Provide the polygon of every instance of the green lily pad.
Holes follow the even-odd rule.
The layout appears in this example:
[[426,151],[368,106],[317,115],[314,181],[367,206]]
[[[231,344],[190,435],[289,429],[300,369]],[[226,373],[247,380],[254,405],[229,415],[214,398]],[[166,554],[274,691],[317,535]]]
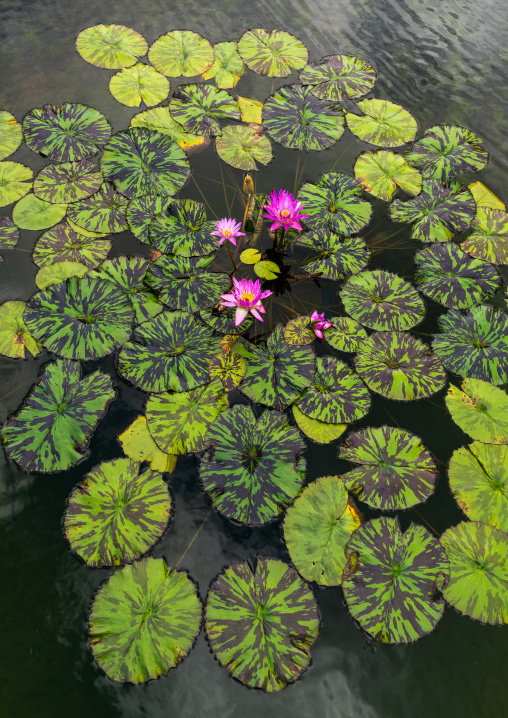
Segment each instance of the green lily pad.
[[260,132],[252,127],[246,127],[239,125],[228,125],[223,130],[221,136],[216,138],[216,148],[218,154],[224,162],[236,168],[248,171],[257,170],[256,161],[265,165],[272,161],[272,152],[270,140]]
[[26,305],[24,301],[8,301],[0,306],[0,354],[12,358],[27,358],[27,351],[33,356],[37,355],[42,351],[42,347],[31,335],[23,319],[23,315]]
[[97,192],[90,197],[72,204],[68,208],[68,219],[77,225],[78,229],[82,228],[87,231],[110,234],[122,232],[128,228],[125,214],[128,206],[128,199],[116,191],[111,184],[105,182]]
[[472,233],[460,244],[462,249],[476,259],[487,261],[496,264],[508,264],[508,213],[500,209],[494,209],[478,206],[476,215],[471,224]]
[[365,190],[377,197],[388,202],[392,199],[394,193],[398,187],[409,194],[418,195],[422,188],[422,178],[419,172],[408,164],[401,155],[385,150],[361,153],[354,166],[355,176]]
[[443,591],[446,601],[462,613],[483,623],[494,624],[508,624],[508,534],[488,524],[477,522],[462,522],[456,526],[448,529],[441,536],[440,540],[450,563],[450,581]]
[[94,268],[105,259],[111,248],[111,240],[90,238],[79,234],[66,223],[61,223],[44,233],[37,241],[32,256],[34,263],[39,266],[45,266],[60,262],[78,262],[85,265],[90,269]]
[[80,32],[76,40],[76,49],[84,60],[97,67],[109,69],[118,69],[131,66],[136,63],[138,58],[144,56],[148,49],[147,41],[137,32],[125,26],[113,24],[109,25],[100,24],[85,29]]
[[431,454],[423,445],[418,437],[403,429],[384,426],[375,428],[371,427],[350,434],[344,445],[340,447],[339,458],[360,465],[341,476],[348,490],[371,507],[385,511],[394,511],[408,508],[427,500],[434,492],[439,470]]
[[263,279],[270,280],[276,279],[281,270],[279,266],[275,262],[265,260],[257,262],[254,266],[254,271],[257,276]]
[[287,511],[283,525],[285,542],[292,561],[303,578],[327,586],[336,586],[342,584],[342,574],[346,564],[345,549],[353,531],[361,525],[360,516],[348,499],[348,493],[340,476],[325,476],[314,481],[304,488],[293,504]]
[[295,70],[300,70],[306,65],[308,58],[308,50],[300,40],[287,32],[276,30],[269,32],[263,29],[255,29],[245,32],[238,43],[238,51],[245,64],[256,73],[270,77],[285,77],[289,75]]
[[241,118],[243,122],[248,123],[262,124],[262,114],[264,103],[260,101],[251,98],[247,98],[240,96],[236,96],[241,114]]
[[331,423],[322,421],[318,419],[313,419],[307,416],[299,409],[296,403],[291,406],[294,418],[298,427],[302,433],[316,443],[325,444],[332,442],[341,436],[344,432],[348,425],[344,423]]
[[38,272],[35,278],[36,285],[39,289],[43,290],[50,286],[64,281],[72,277],[82,277],[90,270],[87,266],[78,262],[68,261],[63,261],[48,265],[43,266]]
[[157,678],[176,666],[190,651],[199,632],[202,618],[202,606],[197,593],[197,588],[186,572],[169,568],[163,558],[156,559],[148,557],[114,572],[101,587],[95,597],[89,620],[90,642],[94,658],[110,679],[137,684]]
[[364,240],[359,237],[354,237],[343,239],[336,233],[321,228],[320,230],[312,230],[300,236],[297,240],[297,246],[312,250],[314,254],[311,259],[305,261],[302,265],[310,274],[320,273],[324,279],[341,280],[359,272],[367,266],[369,258],[369,254]]
[[137,63],[131,67],[123,69],[111,77],[109,85],[110,92],[118,102],[129,107],[139,107],[143,101],[147,106],[154,106],[166,99],[169,93],[170,85],[166,77],[150,66],[142,63]]
[[19,163],[8,161],[0,162],[0,208],[17,201],[28,193],[32,187],[33,171],[28,167]]
[[46,202],[38,198],[32,193],[30,193],[20,199],[13,209],[12,218],[17,227],[21,229],[36,230],[46,229],[58,223],[65,217],[67,209],[67,204],[58,204]]
[[237,42],[222,42],[214,45],[214,61],[212,66],[203,73],[203,80],[214,79],[218,88],[227,89],[235,87],[238,83],[244,71],[244,64],[238,52]]
[[209,375],[212,380],[216,379],[220,382],[224,391],[230,391],[238,386],[244,378],[247,368],[246,361],[244,357],[235,352],[234,348],[229,351],[223,351],[211,359],[209,366]]
[[463,380],[460,390],[451,383],[445,400],[448,409],[454,422],[467,434],[473,439],[490,444],[508,444],[508,397],[504,391],[483,380],[467,378]]
[[129,458],[138,463],[148,462],[153,472],[168,473],[172,473],[176,467],[177,459],[176,455],[166,453],[160,449],[154,440],[148,428],[146,416],[140,415],[134,421],[123,433],[117,437],[122,446],[124,452]]
[[417,338],[405,333],[392,331],[393,332],[375,332],[359,344],[355,364],[356,371],[371,390],[391,399],[409,401],[428,397],[445,387],[447,376],[439,357],[433,354],[427,345]]
[[64,518],[64,530],[72,550],[90,566],[115,566],[129,562],[139,557],[155,544],[167,528],[171,510],[171,500],[168,487],[160,474],[149,470],[140,473],[138,463],[125,458],[104,462],[92,469],[70,495]]
[[107,237],[109,234],[109,232],[97,232],[91,231],[77,225],[67,216],[66,220],[69,227],[82,236],[88,238],[92,238],[97,239]]
[[375,83],[377,78],[375,70],[366,62],[356,57],[345,55],[329,55],[314,63],[309,63],[300,74],[299,79],[302,84],[311,86],[313,94],[320,99],[335,102],[348,98],[358,98],[371,90]]
[[253,248],[246,248],[240,255],[240,261],[246,264],[255,264],[261,260],[261,253],[257,249]]
[[312,329],[310,316],[299,316],[287,323],[284,329],[284,340],[289,344],[295,346],[302,346],[311,344],[316,339],[316,335]]
[[186,257],[200,256],[209,254],[217,249],[217,239],[210,233],[216,229],[213,221],[208,221],[204,204],[190,199],[178,199],[173,201],[166,211],[156,216],[150,225],[149,232],[149,237],[151,244],[165,254],[174,254]]
[[131,127],[138,127],[148,129],[166,135],[175,142],[188,154],[199,149],[203,149],[210,144],[210,140],[202,135],[193,134],[185,131],[182,125],[174,119],[171,115],[168,107],[156,107],[140,113],[134,116],[131,121]]
[[[19,230],[14,223],[11,218],[5,215],[0,215],[0,249],[14,249],[16,246],[20,238]],[[0,254],[0,263],[5,261]]]
[[40,171],[34,183],[33,190],[35,195],[46,202],[66,204],[84,199],[94,194],[99,190],[103,182],[102,175],[91,161],[85,159],[78,162],[68,162],[57,165],[49,165]]
[[340,297],[347,313],[367,327],[378,330],[396,330],[401,331],[410,329],[422,321],[425,315],[425,304],[418,293],[411,284],[395,274],[382,270],[365,271],[351,277],[340,292]]
[[338,112],[330,108],[328,101],[318,99],[312,92],[312,88],[301,85],[289,85],[281,88],[265,102],[263,110],[263,123],[266,130],[274,140],[286,147],[293,149],[306,150],[322,150],[334,144],[342,136],[344,129],[344,117]]
[[2,160],[14,153],[20,145],[23,139],[22,130],[21,126],[12,114],[4,110],[0,110],[0,160]]
[[336,350],[349,353],[356,353],[360,342],[367,337],[367,333],[360,323],[348,317],[332,317],[332,326],[323,332],[325,341]]
[[444,551],[438,541],[422,526],[412,523],[403,534],[397,518],[381,517],[364,523],[352,536],[347,547],[348,564],[344,572],[342,586],[349,611],[364,630],[380,643],[409,643],[431,632],[444,614],[444,600],[436,595],[449,578],[450,567]]
[[189,84],[179,86],[174,92],[169,108],[172,117],[183,126],[187,132],[194,133],[208,137],[221,134],[219,119],[228,119],[241,120],[240,113],[237,101],[225,90],[221,90],[210,84]]
[[468,186],[474,198],[478,208],[486,208],[506,210],[505,204],[490,190],[486,186],[477,180],[476,182],[470,183]]
[[165,212],[173,200],[172,198],[155,195],[147,195],[141,197],[135,198],[130,201],[127,208],[126,217],[129,228],[138,240],[147,244],[151,244],[149,237],[149,231],[151,224],[157,217]]
[[150,48],[148,56],[149,60],[159,72],[170,77],[192,77],[203,73],[213,66],[214,58],[214,50],[208,41],[194,32],[176,30],[165,34],[158,38]]
[[89,455],[88,444],[98,423],[104,417],[108,404],[116,397],[111,378],[97,369],[82,379],[79,362],[59,359],[45,366],[39,380],[25,400],[18,412],[5,423],[0,433],[7,456],[22,469],[31,472],[52,473],[65,470]]
[[227,308],[220,305],[210,310],[201,310],[199,313],[200,320],[208,326],[214,329],[216,333],[221,334],[238,336],[243,334],[248,331],[254,320],[253,316],[249,313],[240,325],[235,326],[235,308]]
[[383,147],[398,147],[414,140],[418,130],[418,125],[416,120],[409,112],[399,105],[385,100],[375,99],[366,99],[358,102],[358,107],[365,113],[361,116],[348,112],[345,117],[349,128],[353,134],[366,142]]

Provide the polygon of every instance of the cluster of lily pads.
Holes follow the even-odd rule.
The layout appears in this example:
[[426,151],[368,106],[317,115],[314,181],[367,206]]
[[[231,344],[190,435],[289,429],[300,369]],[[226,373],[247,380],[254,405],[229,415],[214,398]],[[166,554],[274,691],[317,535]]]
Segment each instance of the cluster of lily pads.
[[[0,353],[18,360],[45,350],[54,355],[17,413],[6,421],[0,433],[7,457],[26,472],[63,472],[89,455],[89,441],[116,395],[111,377],[99,368],[84,375],[80,363],[117,352],[119,376],[147,395],[145,412],[118,436],[125,456],[94,467],[70,495],[63,525],[72,550],[89,566],[120,566],[96,594],[90,617],[91,650],[111,679],[141,683],[165,673],[188,654],[201,627],[203,608],[193,579],[160,559],[142,557],[165,533],[173,509],[167,480],[180,454],[196,454],[202,487],[223,518],[257,527],[284,514],[283,533],[292,564],[259,557],[254,568],[246,561],[226,567],[210,585],[205,608],[206,635],[219,662],[245,685],[278,691],[304,672],[321,622],[311,583],[342,587],[350,614],[373,639],[386,643],[410,643],[434,630],[447,602],[469,617],[491,624],[508,623],[508,505],[507,501],[508,397],[500,386],[508,380],[508,316],[487,302],[503,285],[497,265],[508,264],[508,215],[503,204],[482,183],[462,184],[457,177],[483,168],[489,157],[480,139],[467,128],[449,125],[432,126],[417,140],[417,121],[403,107],[379,98],[357,100],[373,90],[377,73],[365,60],[336,54],[311,63],[304,43],[283,31],[248,30],[238,42],[211,43],[192,31],[169,31],[149,47],[141,34],[120,25],[99,25],[80,32],[76,49],[88,63],[117,71],[110,79],[111,94],[124,105],[153,107],[133,117],[130,128],[115,134],[99,110],[73,103],[32,109],[19,124],[9,112],[0,111],[0,207],[15,203],[11,216],[0,217],[0,248],[15,249],[20,229],[44,230],[33,248],[39,290],[27,301],[8,301],[0,307]],[[321,150],[337,142],[346,129],[378,149],[362,152],[354,164],[354,176],[331,170],[301,186],[294,201],[301,203],[304,227],[270,235],[263,221],[267,197],[255,192],[251,175],[244,177],[244,218],[229,224],[245,247],[230,273],[217,258],[219,228],[200,202],[175,197],[191,175],[190,155],[213,144],[221,160],[244,172],[272,160],[271,140],[296,150]],[[453,419],[474,441],[453,453],[448,470],[451,491],[467,519],[438,538],[414,522],[404,533],[393,514],[364,521],[355,499],[380,512],[400,511],[422,503],[433,494],[439,471],[431,452],[409,431],[384,425],[351,430],[339,448],[339,457],[352,463],[349,472],[306,483],[306,439],[327,445],[370,412],[372,392],[401,402],[427,398],[447,386],[447,371],[464,378],[462,389],[450,383],[445,402]],[[221,300],[239,277],[261,277],[267,306],[295,276],[293,257],[305,254],[297,269],[309,281],[329,281],[338,288],[344,315],[296,315],[285,324],[268,325],[264,340],[249,335],[255,317]],[[399,189],[407,196],[390,203],[392,221],[412,223],[412,238],[426,244],[416,255],[415,284],[386,270],[367,270],[369,252],[363,235],[373,213],[369,196],[388,202]],[[247,68],[272,79],[299,71],[299,82],[277,89],[265,102],[230,94]],[[409,332],[424,319],[426,307],[422,294],[446,308],[431,347]],[[153,251],[150,256],[108,257],[112,235],[128,229]],[[51,162],[34,179],[31,169],[8,159],[22,142]],[[166,106],[171,78],[201,76],[203,82],[178,85]],[[403,155],[392,149],[414,143]],[[101,151],[100,166],[89,159]]]

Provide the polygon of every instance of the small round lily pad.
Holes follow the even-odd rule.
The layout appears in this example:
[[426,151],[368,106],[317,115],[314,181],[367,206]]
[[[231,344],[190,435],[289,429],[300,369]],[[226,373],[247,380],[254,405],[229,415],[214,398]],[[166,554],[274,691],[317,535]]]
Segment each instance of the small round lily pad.
[[110,92],[118,102],[129,107],[139,107],[143,101],[148,107],[157,105],[168,97],[170,86],[166,77],[150,66],[142,63],[137,63],[131,67],[125,68],[111,77],[109,85]]
[[42,351],[42,347],[31,335],[23,319],[23,315],[26,305],[24,301],[8,301],[0,306],[0,355],[7,356],[13,358],[26,358],[27,352],[34,357]]
[[303,69],[308,59],[308,51],[302,41],[287,32],[276,30],[269,32],[263,29],[254,29],[246,32],[238,42],[238,51],[242,59],[249,68],[259,74],[271,77],[285,77],[295,70]]
[[45,202],[32,193],[26,195],[19,200],[13,209],[12,218],[17,227],[21,229],[36,230],[46,229],[58,223],[65,217],[67,209],[67,204],[60,204]]
[[148,57],[150,61],[159,72],[170,77],[190,77],[205,73],[214,63],[214,52],[210,43],[196,32],[175,30],[159,37],[150,48]]
[[97,67],[109,69],[118,69],[130,66],[137,62],[138,58],[144,56],[149,48],[146,41],[138,32],[125,26],[113,24],[109,25],[100,24],[85,29],[80,32],[76,40],[76,49],[84,60]]

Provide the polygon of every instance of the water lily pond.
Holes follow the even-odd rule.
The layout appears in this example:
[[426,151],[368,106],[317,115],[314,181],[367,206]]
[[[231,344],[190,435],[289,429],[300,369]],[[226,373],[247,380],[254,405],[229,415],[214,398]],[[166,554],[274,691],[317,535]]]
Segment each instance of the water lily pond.
[[[4,673],[0,699],[9,716],[160,716],[176,711],[183,716],[325,715],[340,718],[426,716],[439,705],[441,714],[505,716],[503,661],[508,645],[508,270],[508,218],[502,122],[508,73],[496,55],[486,60],[475,11],[450,0],[436,12],[408,0],[397,10],[340,2],[341,16],[319,0],[291,11],[221,2],[205,9],[177,3],[173,14],[155,2],[82,6],[73,11],[62,2],[0,8],[5,37],[0,53],[8,78],[0,93],[0,314],[3,612]],[[489,10],[481,20],[503,48],[502,34]],[[473,38],[467,53],[456,33]]]

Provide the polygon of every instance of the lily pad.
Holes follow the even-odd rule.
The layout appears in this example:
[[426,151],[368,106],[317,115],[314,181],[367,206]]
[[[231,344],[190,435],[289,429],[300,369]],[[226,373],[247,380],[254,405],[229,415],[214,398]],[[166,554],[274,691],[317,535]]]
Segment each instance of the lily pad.
[[110,92],[118,102],[129,107],[139,107],[143,101],[147,106],[157,105],[168,97],[170,85],[166,77],[150,66],[142,63],[137,63],[131,67],[123,69],[111,77],[109,85]]
[[163,452],[156,443],[152,437],[148,428],[145,415],[140,415],[134,421],[118,438],[122,446],[124,452],[129,458],[138,463],[148,462],[153,472],[168,473],[172,473],[176,466],[177,460],[177,456]]
[[14,153],[20,145],[23,139],[22,129],[20,125],[12,114],[4,110],[0,110],[0,160],[2,160]]
[[490,444],[508,444],[508,397],[504,391],[485,381],[466,377],[463,381],[460,389],[450,384],[445,401],[448,409],[454,422],[467,434],[473,439]]
[[470,183],[468,186],[475,200],[477,207],[506,210],[505,204],[490,190],[486,186],[477,180],[476,182]]
[[344,572],[342,584],[347,605],[352,616],[359,622],[360,626],[376,640],[385,643],[409,643],[431,632],[444,613],[444,600],[437,595],[449,578],[450,567],[444,551],[437,540],[422,526],[412,523],[403,534],[397,518],[382,517],[364,523],[353,535],[347,546],[348,564]]
[[128,199],[116,191],[111,184],[105,182],[95,194],[88,198],[77,202],[68,207],[68,219],[75,223],[77,227],[89,231],[110,234],[121,232],[128,228],[125,214],[127,209]]
[[207,40],[194,32],[176,30],[165,34],[158,38],[150,48],[148,56],[149,60],[159,72],[170,77],[192,77],[203,73],[213,66],[214,58],[214,50]]
[[247,98],[240,96],[236,96],[241,114],[241,118],[243,122],[249,123],[262,124],[262,114],[264,103],[260,101],[251,98]]
[[148,49],[147,41],[137,32],[125,26],[113,24],[109,25],[100,24],[87,28],[80,32],[76,40],[76,49],[84,60],[97,67],[109,69],[118,69],[131,66],[137,62],[137,58],[144,56]]
[[476,213],[476,205],[469,189],[458,182],[453,182],[448,186],[444,186],[437,180],[424,180],[422,192],[413,199],[405,201],[395,200],[390,207],[390,216],[393,221],[413,223],[411,239],[427,242],[446,242],[453,238],[454,234],[461,232],[469,227]]
[[348,425],[344,423],[332,423],[321,421],[318,419],[313,419],[307,416],[299,409],[297,404],[293,404],[292,407],[293,416],[300,431],[313,441],[317,443],[324,444],[330,443],[340,437],[344,432]]
[[95,109],[82,104],[74,103],[65,103],[60,106],[45,105],[41,108],[36,108],[26,114],[23,120],[23,132],[26,143],[30,149],[55,162],[77,161],[90,157],[98,152],[99,146],[107,143],[111,135],[111,127],[104,115]]
[[0,208],[17,201],[28,193],[32,187],[33,171],[28,167],[19,163],[8,161],[0,162]]
[[360,342],[367,337],[367,333],[360,323],[348,317],[332,317],[332,327],[324,331],[324,338],[330,346],[339,351],[350,353],[356,353]]
[[476,217],[471,222],[472,233],[460,244],[462,249],[476,259],[483,260],[496,264],[508,264],[508,213],[502,210],[483,207],[477,207]]
[[360,231],[368,224],[372,211],[371,203],[361,198],[362,191],[360,184],[353,178],[340,172],[326,172],[321,175],[318,184],[306,183],[300,188],[297,197],[301,202],[308,216],[304,223],[311,229],[329,230],[345,237]]
[[356,161],[354,168],[356,178],[365,190],[377,197],[388,202],[392,199],[394,193],[398,187],[409,194],[414,195],[419,194],[422,188],[422,178],[419,172],[408,164],[401,155],[385,150],[362,153]]
[[79,234],[85,237],[97,239],[107,237],[110,232],[97,232],[91,231],[77,225],[67,216],[66,220],[69,227]]
[[246,127],[239,125],[229,125],[224,128],[220,137],[217,137],[216,144],[217,153],[224,162],[236,168],[248,171],[257,170],[256,161],[265,165],[272,161],[272,152],[270,140],[264,135],[252,127]]
[[171,197],[163,197],[156,195],[147,195],[130,200],[128,205],[126,215],[129,228],[138,240],[147,244],[151,244],[149,237],[149,231],[151,223],[160,215],[165,212],[173,200]]
[[72,550],[90,566],[115,566],[129,562],[139,557],[155,544],[167,528],[170,516],[171,502],[168,487],[160,474],[149,470],[140,473],[138,464],[127,457],[104,462],[92,469],[70,495],[64,518],[64,530]]
[[312,328],[310,316],[299,316],[287,323],[284,329],[284,340],[289,344],[293,346],[302,346],[311,344],[316,339],[316,335]]
[[483,623],[494,624],[508,624],[508,534],[488,524],[477,522],[462,522],[456,526],[448,529],[441,536],[440,540],[450,563],[450,580],[443,592],[446,601],[462,613]]
[[46,202],[38,198],[32,192],[19,200],[13,209],[12,218],[17,227],[21,229],[36,230],[46,229],[58,223],[65,217],[67,209],[67,204],[58,204]]
[[345,115],[348,126],[352,133],[364,141],[382,147],[398,147],[414,140],[418,130],[418,125],[416,119],[400,105],[385,100],[375,99],[366,99],[358,102],[358,106],[364,114],[360,116],[349,112]]
[[213,221],[207,221],[205,204],[189,199],[178,199],[173,201],[166,211],[156,216],[150,225],[149,232],[149,237],[151,244],[165,254],[174,254],[186,257],[206,255],[217,249],[217,240],[210,233],[216,229]]
[[415,282],[421,292],[435,301],[440,303],[449,308],[460,309],[466,309],[485,300],[495,294],[502,283],[502,278],[493,266],[483,261],[472,258],[453,242],[448,242],[444,244],[436,244],[422,250],[416,254],[415,261],[417,268],[415,275]]
[[276,279],[278,274],[280,274],[280,268],[277,263],[270,261],[265,260],[257,262],[254,266],[254,271],[258,277],[263,279],[270,280]]
[[358,98],[370,91],[374,85],[377,78],[375,70],[366,62],[356,57],[345,55],[329,55],[314,63],[309,63],[300,74],[299,79],[302,84],[311,86],[313,94],[320,99],[336,102],[346,99]]
[[344,129],[344,118],[340,113],[330,107],[328,101],[318,99],[312,92],[312,88],[301,85],[289,85],[281,88],[265,102],[263,112],[263,124],[272,138],[284,146],[291,149],[308,150],[322,150],[334,144],[342,136]]
[[209,366],[209,375],[212,380],[217,379],[220,383],[224,391],[230,391],[238,386],[244,378],[247,367],[246,361],[244,357],[235,352],[234,348],[229,351],[223,351],[211,359]]
[[65,204],[78,201],[89,197],[99,190],[103,182],[102,174],[91,161],[85,159],[78,162],[67,162],[57,165],[49,165],[40,171],[34,183],[33,190],[37,197],[47,202]]
[[119,372],[124,378],[145,391],[158,393],[169,390],[178,391],[189,391],[209,382],[208,366],[211,359],[219,350],[219,338],[213,336],[213,332],[209,327],[199,324],[190,313],[182,311],[164,311],[153,319],[145,322],[135,329],[131,340],[124,345],[119,355],[118,364]]
[[226,335],[241,335],[248,331],[254,320],[253,316],[249,313],[240,325],[235,326],[235,308],[227,308],[220,305],[210,310],[203,310],[198,314],[201,321],[213,329],[216,333]]
[[230,119],[241,120],[240,113],[237,101],[225,90],[221,90],[210,84],[190,84],[179,86],[174,92],[169,108],[172,117],[183,126],[187,132],[194,133],[208,137],[217,135],[221,133],[219,119]]
[[481,139],[469,129],[459,126],[444,124],[428,128],[421,139],[414,143],[410,153],[405,156],[408,163],[420,169],[424,179],[433,179],[446,182],[464,173],[483,169],[488,162],[489,156]]
[[342,584],[342,574],[346,564],[345,549],[353,531],[361,525],[360,516],[348,499],[348,492],[340,476],[325,476],[314,481],[304,488],[293,504],[287,511],[283,525],[285,542],[292,561],[303,578],[327,586],[336,586]]
[[250,406],[236,405],[221,414],[210,426],[205,437],[205,444],[211,448],[201,459],[200,476],[204,489],[211,497],[214,507],[226,517],[250,525],[261,525],[273,519],[292,503],[301,488],[305,478],[306,462],[300,455],[306,448],[298,429],[290,426],[285,415],[273,410],[265,410],[258,419]]
[[261,253],[257,249],[253,248],[246,248],[240,255],[240,261],[246,264],[255,264],[261,260]]
[[37,340],[50,351],[66,358],[88,360],[106,356],[127,341],[131,333],[134,314],[129,299],[122,292],[109,282],[97,279],[72,277],[66,282],[50,286],[47,290],[35,294],[28,303],[24,315],[24,319],[30,331]]
[[401,331],[410,329],[422,321],[425,315],[425,305],[418,293],[411,284],[395,274],[382,270],[365,271],[350,278],[339,293],[347,313],[367,327],[378,330],[396,330]]
[[36,285],[39,289],[43,290],[50,286],[64,281],[72,277],[83,277],[89,270],[87,266],[77,262],[62,261],[49,265],[43,266],[38,272],[35,278]]
[[238,51],[242,59],[249,68],[259,74],[271,77],[285,77],[289,75],[295,70],[300,70],[306,65],[308,58],[308,50],[300,40],[287,32],[276,30],[269,32],[263,29],[255,29],[246,31],[238,43]]
[[44,233],[37,241],[32,256],[33,261],[39,266],[51,265],[60,262],[78,262],[92,269],[101,263],[106,257],[111,248],[111,241],[106,239],[100,239],[89,238],[79,234],[66,223],[61,223]]
[[108,404],[116,397],[111,378],[97,369],[82,379],[79,362],[59,359],[45,366],[39,380],[25,400],[19,411],[5,423],[0,433],[7,456],[24,470],[32,472],[51,473],[65,470],[89,455],[88,444],[98,423],[104,417]]
[[341,476],[348,490],[371,507],[385,511],[394,511],[408,508],[425,501],[433,494],[439,473],[438,468],[430,452],[424,447],[419,438],[408,431],[384,425],[376,428],[371,427],[349,434],[346,442],[340,449],[339,458],[358,464],[357,467]]
[[[11,218],[5,215],[0,215],[0,249],[14,249],[16,246],[20,238],[19,230],[14,223]],[[0,254],[0,263],[5,261]]]
[[305,261],[302,265],[310,274],[320,273],[324,279],[341,280],[359,272],[367,266],[369,258],[369,254],[364,240],[359,237],[354,237],[343,239],[337,234],[325,229],[310,231],[300,236],[297,241],[297,246],[315,251],[315,255],[310,259]]
[[244,64],[238,52],[237,43],[233,42],[222,42],[214,45],[214,61],[212,66],[203,73],[203,79],[206,80],[214,78],[217,86],[222,89],[227,89],[235,87],[238,83],[244,71]]
[[148,557],[114,572],[101,587],[95,597],[90,616],[90,641],[94,658],[110,679],[137,684],[157,678],[176,666],[190,651],[199,632],[202,618],[202,608],[196,586],[186,572],[169,568],[163,558],[156,559]]
[[27,352],[33,356],[37,355],[42,351],[42,347],[31,335],[23,319],[23,315],[26,305],[24,301],[8,301],[0,306],[0,355],[7,356],[13,358],[27,358]]
[[442,333],[433,336],[433,349],[447,369],[461,376],[484,380],[496,385],[508,382],[508,315],[504,312],[486,305],[472,307],[466,316],[453,309],[438,318]]
[[204,148],[210,144],[210,140],[202,135],[193,134],[185,131],[181,124],[172,118],[168,107],[156,107],[140,113],[134,116],[131,121],[131,127],[138,127],[155,131],[161,134],[167,135],[171,139],[177,143],[187,154]]
[[405,333],[404,332],[376,332],[360,343],[355,361],[355,369],[369,388],[387,398],[398,400],[407,401],[429,397],[444,387],[446,383],[446,373],[439,358],[431,352],[429,347],[417,338]]

